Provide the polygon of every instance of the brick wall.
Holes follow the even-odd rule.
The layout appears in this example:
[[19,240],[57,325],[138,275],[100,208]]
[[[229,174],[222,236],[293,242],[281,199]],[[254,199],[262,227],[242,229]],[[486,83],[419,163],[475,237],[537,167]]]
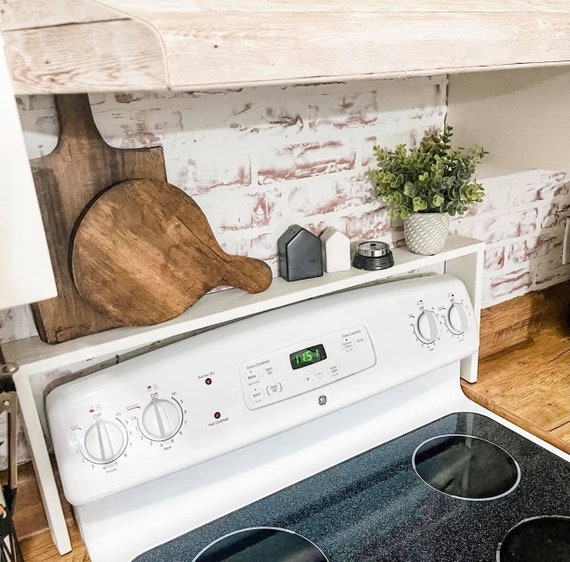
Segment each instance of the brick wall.
[[[210,92],[94,94],[90,96],[95,120],[105,140],[113,146],[128,148],[163,145],[168,179],[194,197],[207,216],[218,241],[227,252],[265,259],[277,274],[276,240],[290,224],[299,223],[317,234],[330,225],[346,233],[352,239],[381,239],[396,245],[402,243],[402,228],[393,228],[384,205],[374,197],[363,173],[373,162],[373,144],[392,146],[400,142],[415,144],[427,128],[443,125],[446,115],[446,76],[391,80],[362,81],[316,85],[263,87]],[[569,214],[570,199],[568,182],[563,174],[546,171],[532,171],[486,180],[487,196],[483,204],[452,224],[455,231],[487,241],[484,301],[485,306],[570,278],[570,267],[560,268],[562,218]],[[18,98],[30,158],[49,153],[56,145],[58,129],[51,96],[30,96]],[[0,342],[26,337],[36,333],[28,307],[0,311]]]
[[570,279],[570,265],[561,266],[565,217],[570,217],[570,179],[565,173],[542,170],[532,170],[484,180],[485,198],[483,203],[470,209],[465,215],[452,221],[451,230],[457,233],[480,239],[486,242],[483,294],[483,307],[490,306],[531,291],[543,289],[554,284]]

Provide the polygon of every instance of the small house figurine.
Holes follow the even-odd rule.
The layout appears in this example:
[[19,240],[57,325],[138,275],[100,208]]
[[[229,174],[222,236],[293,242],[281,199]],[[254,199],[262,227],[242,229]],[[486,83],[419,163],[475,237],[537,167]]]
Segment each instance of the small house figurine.
[[347,236],[332,227],[327,227],[320,235],[322,245],[324,268],[326,272],[337,272],[350,270],[351,266],[350,249],[350,242]]
[[281,236],[278,240],[279,272],[281,277],[289,281],[319,277],[323,275],[321,242],[319,238],[307,230],[298,225],[291,225]]

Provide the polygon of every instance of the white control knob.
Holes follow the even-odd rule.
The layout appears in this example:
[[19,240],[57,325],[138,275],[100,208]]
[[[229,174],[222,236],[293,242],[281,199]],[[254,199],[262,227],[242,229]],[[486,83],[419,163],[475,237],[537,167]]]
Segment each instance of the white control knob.
[[416,322],[416,333],[419,339],[424,343],[429,344],[434,342],[439,335],[439,328],[436,314],[431,310],[423,310]]
[[116,422],[99,418],[86,432],[84,438],[84,442],[85,456],[94,463],[104,464],[109,463],[117,459],[124,451],[127,444],[127,439],[126,432],[123,426]]
[[448,311],[447,316],[448,325],[449,329],[453,334],[458,335],[462,334],[469,329],[470,325],[468,316],[465,307],[463,303],[452,303]]
[[142,422],[143,429],[148,438],[161,441],[166,440],[174,436],[178,431],[182,423],[182,414],[180,408],[177,404],[170,400],[165,399],[153,398],[143,411]]

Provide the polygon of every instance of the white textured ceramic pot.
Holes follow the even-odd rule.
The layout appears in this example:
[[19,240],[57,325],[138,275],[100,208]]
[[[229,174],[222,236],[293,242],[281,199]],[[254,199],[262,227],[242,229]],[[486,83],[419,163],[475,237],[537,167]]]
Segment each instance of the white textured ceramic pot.
[[449,215],[446,213],[416,213],[404,220],[404,233],[407,246],[412,252],[422,255],[433,255],[439,253],[445,245],[449,230]]

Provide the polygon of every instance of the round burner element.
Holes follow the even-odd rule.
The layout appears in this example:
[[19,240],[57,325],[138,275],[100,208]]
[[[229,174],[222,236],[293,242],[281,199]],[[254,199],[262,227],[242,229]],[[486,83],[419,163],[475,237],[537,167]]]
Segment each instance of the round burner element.
[[495,499],[506,495],[515,489],[519,482],[521,474],[518,464],[510,454],[500,447],[486,440],[469,435],[451,434],[438,436],[425,441],[415,450],[412,461],[417,474],[431,487],[445,494],[461,499],[479,501]]
[[260,527],[256,528],[243,529],[224,536],[208,545],[192,562],[258,562],[262,561],[281,562],[329,562],[321,550],[312,542],[298,534],[288,530],[268,527]]
[[509,530],[497,547],[496,556],[497,562],[568,562],[570,558],[570,516],[547,515],[523,520]]

